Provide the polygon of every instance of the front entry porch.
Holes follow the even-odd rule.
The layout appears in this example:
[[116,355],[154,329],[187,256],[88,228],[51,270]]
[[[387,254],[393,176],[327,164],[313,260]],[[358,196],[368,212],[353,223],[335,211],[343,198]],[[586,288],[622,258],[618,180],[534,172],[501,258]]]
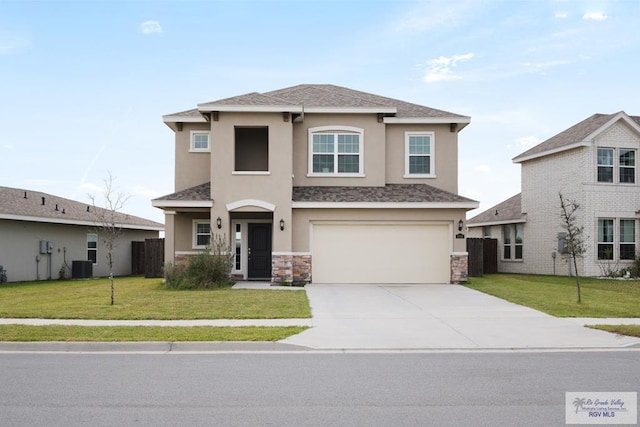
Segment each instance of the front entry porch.
[[232,234],[230,243],[234,252],[234,260],[231,274],[238,279],[270,281],[272,276],[272,252],[273,230],[273,214],[269,212],[242,212],[236,213],[230,212]]

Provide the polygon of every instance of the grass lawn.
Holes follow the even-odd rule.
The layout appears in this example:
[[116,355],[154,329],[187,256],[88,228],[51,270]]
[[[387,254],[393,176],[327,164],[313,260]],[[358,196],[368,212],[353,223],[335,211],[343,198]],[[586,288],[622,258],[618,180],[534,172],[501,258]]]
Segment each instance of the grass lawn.
[[640,325],[589,325],[587,326],[594,329],[598,329],[618,334],[636,337],[640,337]]
[[612,317],[640,317],[640,281],[631,281],[610,279],[580,278],[581,287],[582,303],[578,305],[575,278],[558,276],[521,275],[513,274],[493,274],[478,278],[469,278],[467,287],[522,305],[527,306],[558,317],[591,317],[595,318]]
[[93,327],[81,326],[54,325],[44,326],[18,325],[0,325],[0,341],[30,342],[43,341],[55,341],[70,342],[74,341],[91,342],[120,342],[153,341],[173,342],[178,341],[276,341],[303,332],[308,327],[208,327],[204,326],[184,327],[128,326]]
[[108,279],[100,279],[13,283],[0,285],[0,317],[9,318],[45,318],[129,320],[142,319],[175,320],[184,319],[242,319],[311,318],[311,313],[305,291],[228,289],[177,291],[163,288],[161,279],[146,279],[142,277],[123,277],[115,279],[115,304],[110,306],[110,287]]

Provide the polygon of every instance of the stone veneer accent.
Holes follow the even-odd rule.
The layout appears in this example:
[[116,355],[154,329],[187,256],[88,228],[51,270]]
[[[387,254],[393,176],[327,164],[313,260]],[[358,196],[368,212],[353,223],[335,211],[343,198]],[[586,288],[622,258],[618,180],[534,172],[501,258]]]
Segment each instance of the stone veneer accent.
[[271,283],[300,283],[302,282],[307,283],[311,281],[311,255],[281,254],[272,254],[272,274]]
[[451,283],[457,283],[466,282],[468,275],[468,253],[460,253],[458,254],[453,254],[450,256],[451,276]]

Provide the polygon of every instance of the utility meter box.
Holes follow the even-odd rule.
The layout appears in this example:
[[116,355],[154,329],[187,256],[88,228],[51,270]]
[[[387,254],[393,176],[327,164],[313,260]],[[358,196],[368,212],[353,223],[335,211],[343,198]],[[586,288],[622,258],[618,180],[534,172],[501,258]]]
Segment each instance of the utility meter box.
[[53,251],[53,243],[49,241],[40,240],[39,245],[39,253],[42,254],[51,254]]

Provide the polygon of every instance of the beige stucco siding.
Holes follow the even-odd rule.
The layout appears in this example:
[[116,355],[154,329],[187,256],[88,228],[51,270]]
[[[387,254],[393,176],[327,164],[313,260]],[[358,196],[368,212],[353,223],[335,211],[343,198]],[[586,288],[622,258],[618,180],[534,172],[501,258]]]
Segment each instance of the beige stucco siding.
[[[285,122],[282,113],[219,113],[219,120],[211,123],[212,130],[211,135],[212,146],[211,163],[211,183],[214,205],[211,211],[211,218],[221,217],[223,221],[223,230],[229,230],[230,223],[227,205],[238,202],[255,200],[276,206],[273,214],[275,223],[283,219],[287,225],[291,223],[292,165],[292,124],[290,120]],[[250,127],[268,127],[268,170],[254,173],[234,171],[235,159],[235,126]],[[283,232],[273,233],[273,251],[291,251],[291,229],[287,226]]]
[[175,131],[175,191],[179,191],[210,181],[210,167],[211,157],[209,152],[190,152],[191,142],[191,131],[198,130],[209,131],[209,123],[185,123],[182,131]]
[[[294,123],[293,132],[293,172],[295,177],[293,182],[293,186],[383,186],[385,178],[385,127],[384,123],[378,123],[376,114],[305,114],[303,123]],[[363,141],[364,177],[308,177],[309,142],[308,133],[309,129],[322,126],[344,126],[360,128],[364,131]]]
[[[174,216],[173,220],[174,236],[173,243],[175,252],[189,252],[193,251],[193,240],[194,236],[193,225],[195,220],[209,221],[209,212],[182,212],[179,214]],[[215,219],[212,224],[212,230],[215,226]]]
[[[2,240],[0,247],[0,263],[7,271],[7,277],[9,281],[22,281],[45,280],[49,278],[50,270],[52,279],[58,279],[61,268],[64,264],[65,260],[69,267],[66,271],[66,278],[70,278],[72,261],[87,260],[87,234],[94,232],[93,227],[8,220],[0,220],[0,233]],[[126,275],[131,273],[131,241],[143,241],[147,238],[158,238],[158,231],[123,230],[123,234],[118,238],[114,252],[114,275]],[[109,271],[106,259],[106,250],[100,241],[98,247],[97,262],[93,267],[93,273],[95,277],[108,275]],[[39,245],[40,240],[48,241],[53,243],[53,251],[51,255],[45,254],[40,254]],[[51,262],[51,269],[49,270],[49,262]]]
[[[386,127],[386,183],[424,183],[457,194],[458,190],[458,134],[450,131],[449,125],[423,125],[391,124]],[[405,178],[405,132],[434,132],[434,144],[432,148],[434,157],[435,178]]]

